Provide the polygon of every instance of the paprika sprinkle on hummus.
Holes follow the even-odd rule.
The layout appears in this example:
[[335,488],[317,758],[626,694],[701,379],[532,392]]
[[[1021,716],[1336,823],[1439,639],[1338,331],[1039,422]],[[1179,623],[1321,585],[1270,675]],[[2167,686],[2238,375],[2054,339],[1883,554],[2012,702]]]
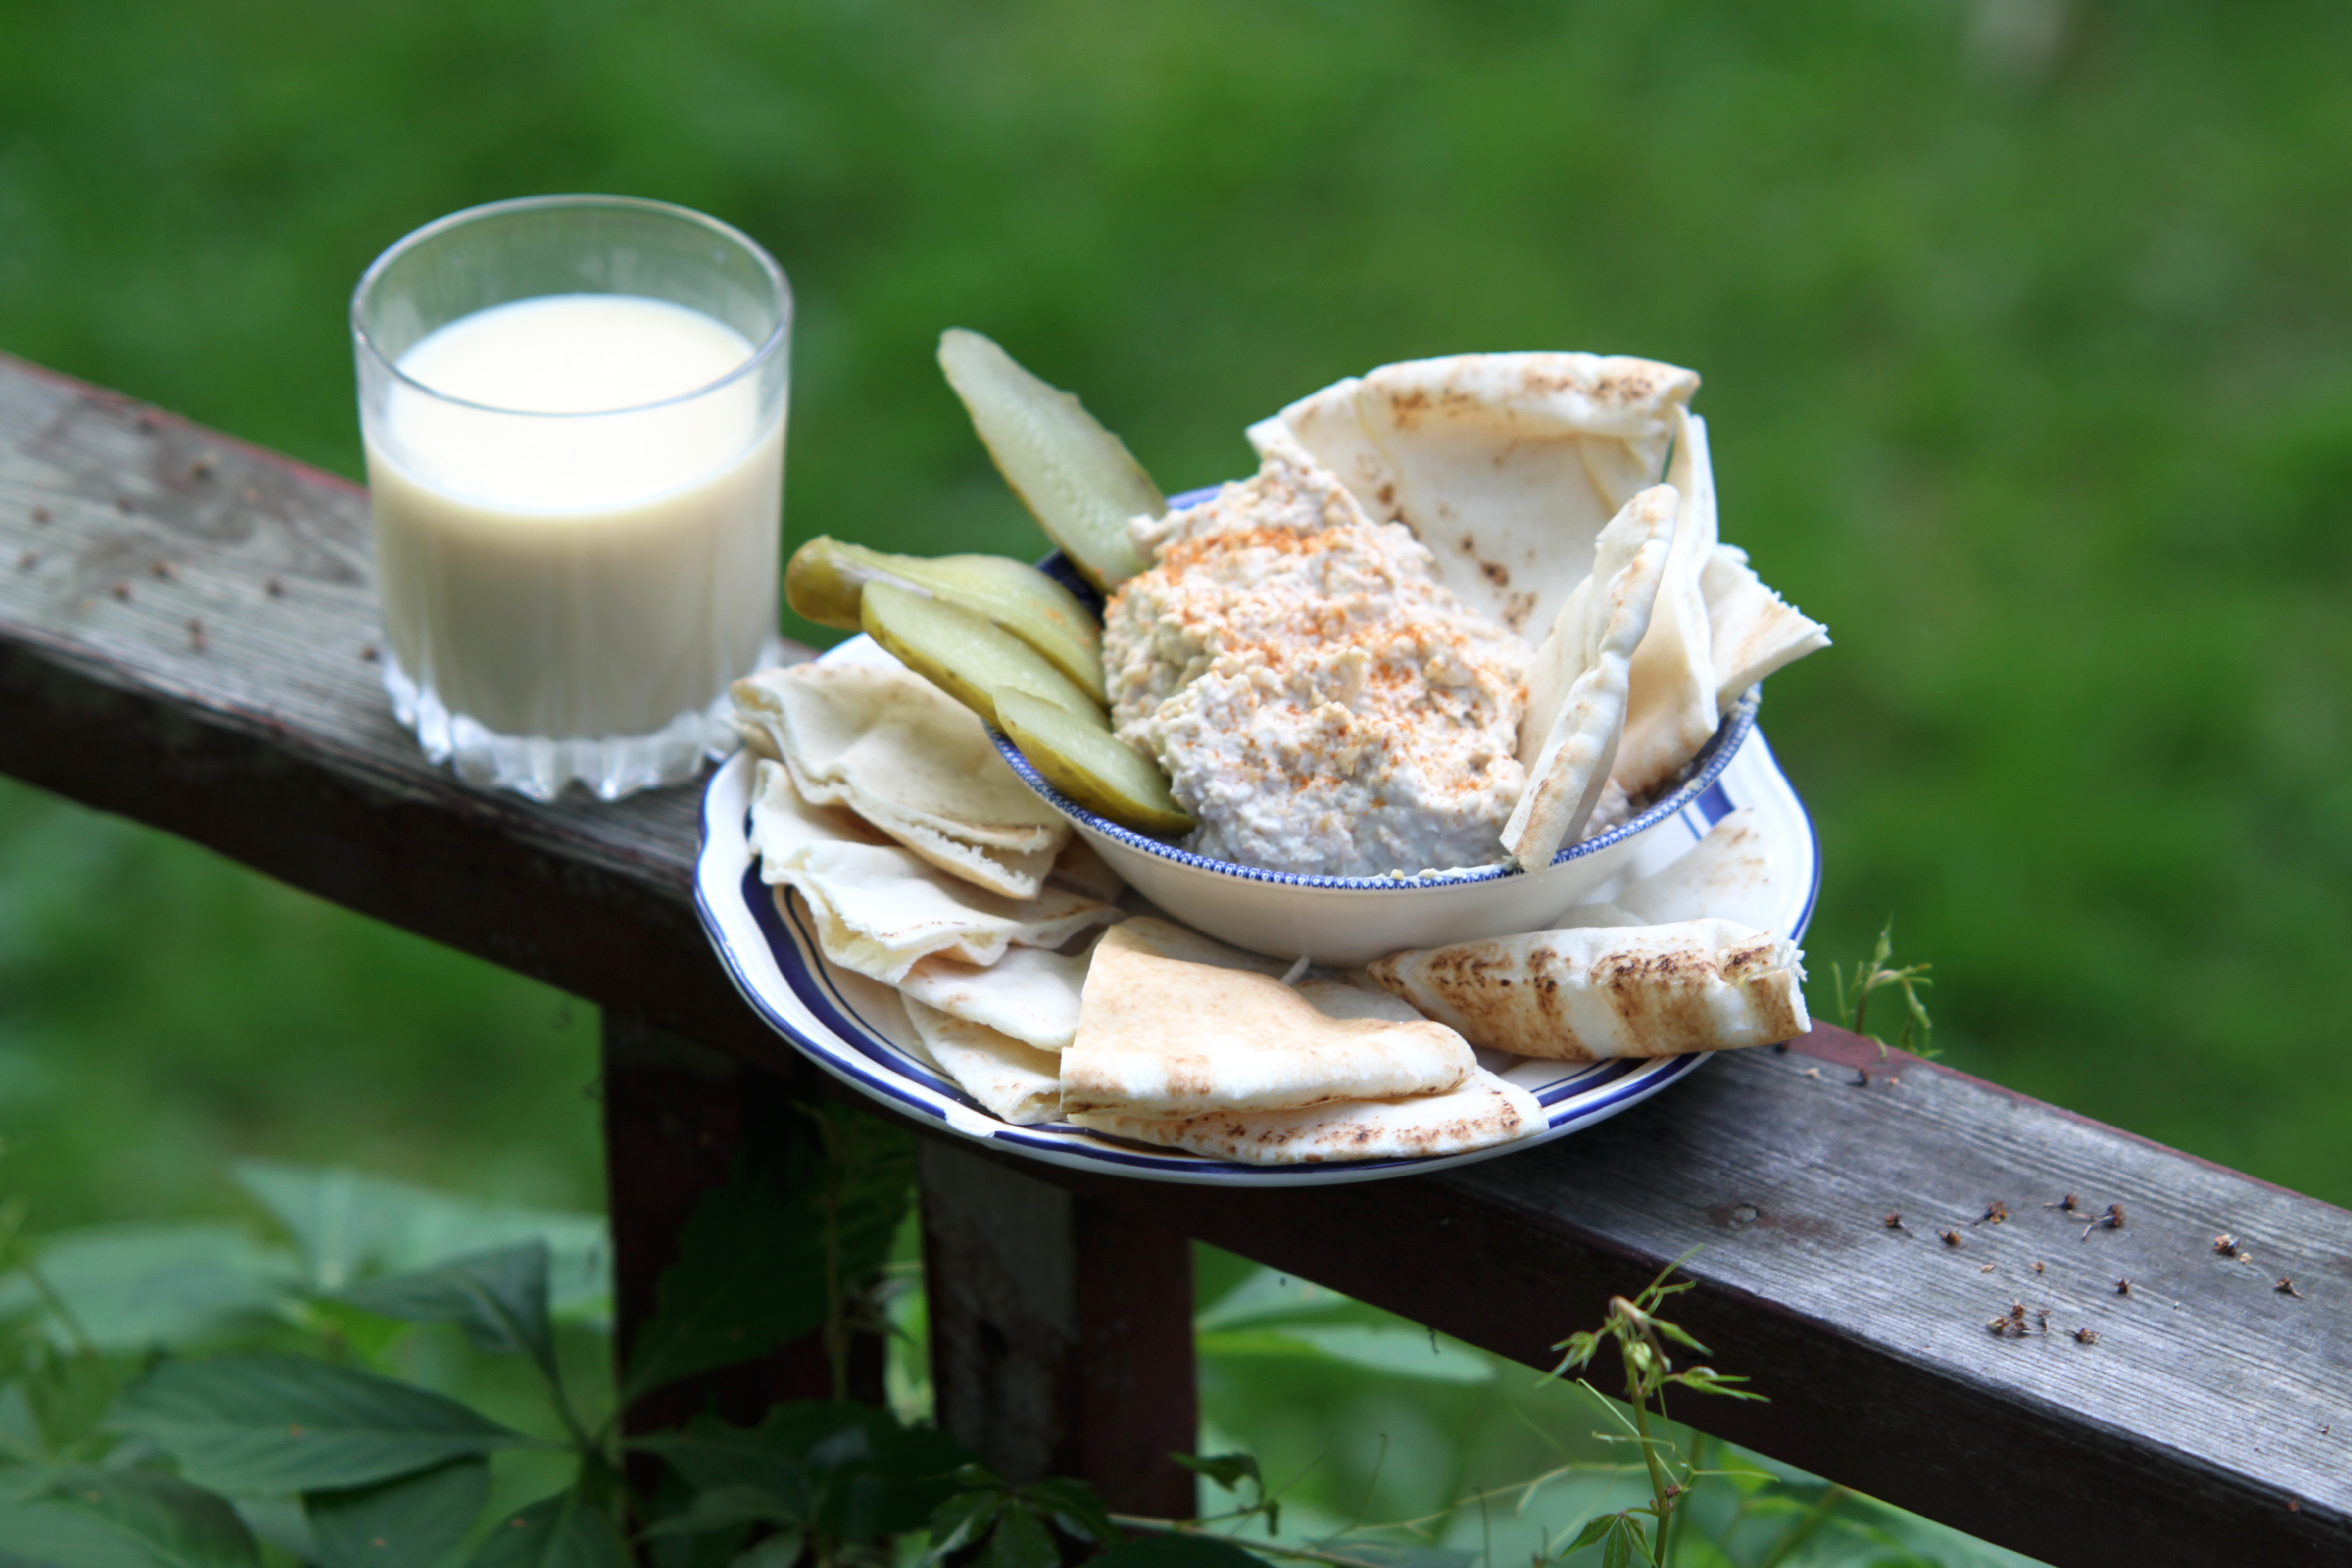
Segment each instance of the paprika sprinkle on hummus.
[[1437,580],[1431,553],[1402,523],[1372,523],[1334,475],[1287,439],[1267,450],[1261,471],[1198,506],[1133,524],[1137,544],[1155,563],[1120,587],[1105,610],[1105,658],[1118,734],[1160,760],[1176,798],[1201,823],[1186,843],[1195,853],[1267,869],[1310,875],[1360,876],[1484,865],[1502,857],[1499,836],[1526,780],[1516,752],[1531,650],[1523,640],[1470,608]]

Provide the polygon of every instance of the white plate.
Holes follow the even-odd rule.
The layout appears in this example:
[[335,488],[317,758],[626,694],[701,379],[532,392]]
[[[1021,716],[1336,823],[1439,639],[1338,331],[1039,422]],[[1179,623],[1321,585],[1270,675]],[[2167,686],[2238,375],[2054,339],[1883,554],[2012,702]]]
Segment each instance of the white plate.
[[[1050,1163],[1158,1180],[1267,1187],[1365,1181],[1460,1165],[1530,1147],[1608,1118],[1696,1069],[1707,1055],[1576,1065],[1527,1058],[1496,1058],[1501,1075],[1535,1094],[1548,1113],[1546,1131],[1491,1148],[1449,1156],[1283,1166],[1254,1166],[1135,1144],[1062,1123],[1014,1128],[982,1110],[909,1049],[917,1038],[894,989],[825,962],[817,947],[804,904],[761,881],[746,837],[753,757],[740,751],[716,772],[704,795],[696,889],[700,921],[733,982],[761,1017],[826,1071],[888,1107]],[[1780,927],[1800,939],[1812,911],[1819,883],[1819,842],[1803,805],[1777,766],[1759,728],[1752,731],[1716,784],[1674,819],[1648,832],[1624,879],[1645,875],[1679,858],[1724,816],[1742,805],[1758,809],[1774,887],[1790,889]]]

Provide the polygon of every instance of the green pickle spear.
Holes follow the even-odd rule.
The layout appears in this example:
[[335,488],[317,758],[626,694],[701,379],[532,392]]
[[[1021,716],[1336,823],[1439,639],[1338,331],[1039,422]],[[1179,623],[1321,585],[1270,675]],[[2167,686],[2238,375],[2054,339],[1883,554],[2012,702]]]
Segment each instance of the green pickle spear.
[[888,553],[819,535],[803,544],[792,556],[785,575],[785,599],[795,612],[819,624],[850,629],[863,627],[862,595],[869,583],[885,583],[975,611],[1038,651],[1098,702],[1105,691],[1099,633],[1090,613],[1066,588],[1038,569],[1001,555],[964,554],[930,558]]
[[1164,497],[1118,437],[1095,419],[1074,395],[1042,381],[981,333],[952,327],[941,334],[938,359],[1000,471],[1045,531],[1088,581],[1106,593],[1149,566],[1127,536],[1127,521],[1139,513],[1158,517],[1168,510]]
[[1076,720],[1060,708],[1022,692],[1003,689],[995,695],[997,724],[1055,789],[1084,807],[1139,832],[1171,837],[1192,830],[1196,822],[1174,799],[1160,766],[1100,726]]
[[1023,692],[1066,713],[1072,724],[1089,725],[1108,734],[1108,721],[1098,703],[1036,650],[979,614],[950,602],[879,581],[866,584],[860,601],[862,628],[893,656],[995,725],[997,694]]

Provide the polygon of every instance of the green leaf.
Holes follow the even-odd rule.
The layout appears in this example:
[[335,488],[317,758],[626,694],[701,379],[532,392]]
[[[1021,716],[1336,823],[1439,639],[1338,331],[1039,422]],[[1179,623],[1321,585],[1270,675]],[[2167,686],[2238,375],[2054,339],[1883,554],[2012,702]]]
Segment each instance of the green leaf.
[[1034,1513],[1018,1507],[1003,1510],[996,1527],[976,1562],[975,1568],[1060,1568],[1061,1554],[1049,1531]]
[[224,1489],[287,1492],[364,1486],[464,1457],[534,1444],[532,1440],[439,1394],[363,1372],[288,1354],[248,1354],[161,1363],[122,1394],[110,1419],[114,1426],[149,1437],[177,1458],[190,1478]]
[[60,1350],[43,1338],[20,1343],[21,1360],[7,1381],[0,1383],[0,1447],[19,1460],[65,1462],[87,1456],[89,1441],[101,1426],[117,1392],[116,1372],[102,1356]]
[[1605,1534],[1602,1543],[1602,1568],[1632,1568],[1637,1552],[1646,1553],[1641,1528],[1630,1513],[1622,1513],[1612,1517],[1612,1527]]
[[793,1568],[802,1555],[805,1540],[800,1531],[787,1530],[769,1536],[732,1559],[729,1568]]
[[100,1352],[136,1353],[158,1347],[179,1347],[214,1341],[267,1320],[295,1290],[300,1276],[294,1259],[281,1250],[264,1247],[242,1227],[210,1222],[105,1226],[59,1233],[32,1244],[39,1274],[74,1318],[72,1328],[49,1312],[33,1283],[20,1269],[0,1279],[0,1317],[38,1317],[47,1338],[59,1347],[76,1344],[75,1327]]
[[1613,1514],[1600,1514],[1587,1521],[1584,1526],[1575,1538],[1561,1550],[1560,1555],[1566,1556],[1581,1550],[1599,1541],[1613,1528],[1618,1516]]
[[912,1200],[912,1135],[844,1107],[825,1106],[792,1123],[784,1138],[744,1150],[730,1182],[698,1203],[681,1234],[679,1259],[658,1282],[656,1310],[632,1342],[624,1400],[698,1373],[761,1356],[777,1345],[823,1327],[829,1310],[828,1234],[838,1240],[840,1282],[855,1289],[880,1268]]
[[954,1474],[971,1455],[948,1436],[929,1428],[901,1428],[884,1410],[861,1405],[796,1402],[773,1407],[758,1428],[734,1427],[711,1416],[698,1417],[682,1432],[658,1433],[635,1441],[633,1448],[660,1456],[698,1489],[742,1485],[762,1489],[786,1502],[797,1521],[811,1532],[857,1540],[875,1540],[923,1528],[941,1502],[963,1489]]
[[1399,1376],[1456,1384],[1485,1383],[1495,1376],[1494,1363],[1480,1353],[1413,1329],[1368,1325],[1304,1325],[1202,1334],[1196,1342],[1197,1353],[1205,1357],[1284,1356],[1329,1360]]
[[1186,1532],[1138,1534],[1109,1548],[1089,1561],[1088,1568],[1267,1568],[1265,1560],[1220,1537]]
[[46,1485],[31,1499],[0,1509],[0,1541],[59,1568],[258,1568],[258,1550],[250,1532],[226,1500],[162,1471],[150,1469],[103,1470],[74,1466],[49,1473]]
[[960,1492],[939,1504],[929,1521],[930,1543],[925,1561],[939,1562],[983,1535],[1012,1500],[1003,1489],[992,1487],[986,1489]]
[[347,1170],[248,1161],[234,1166],[235,1178],[292,1235],[303,1257],[312,1289],[328,1293],[343,1290],[371,1272],[415,1272],[465,1256],[538,1239],[551,1248],[551,1293],[558,1312],[599,1308],[611,1293],[609,1232],[601,1215],[491,1204]]
[[1027,1505],[1045,1513],[1058,1529],[1080,1542],[1107,1546],[1122,1538],[1105,1501],[1086,1482],[1066,1479],[1050,1479],[1021,1489],[1020,1500]]
[[1653,1317],[1651,1321],[1654,1327],[1666,1338],[1694,1350],[1702,1354],[1711,1354],[1707,1348],[1677,1325],[1660,1318]]
[[551,1385],[558,1378],[549,1307],[550,1249],[543,1239],[535,1238],[522,1244],[457,1258],[431,1269],[368,1280],[342,1291],[338,1299],[350,1305],[405,1321],[458,1323],[477,1348],[490,1353],[522,1352],[530,1356]]
[[749,1524],[793,1525],[799,1518],[790,1502],[763,1488],[734,1484],[697,1491],[688,1508],[661,1520],[642,1532],[647,1538],[683,1534],[698,1534]]
[[468,1568],[632,1568],[629,1554],[609,1515],[587,1498],[578,1485],[535,1502],[496,1522],[468,1561]]
[[489,1466],[480,1458],[466,1458],[367,1487],[307,1492],[302,1502],[315,1538],[317,1568],[432,1568],[461,1542],[482,1511],[489,1489]]
[[1213,1456],[1192,1456],[1177,1453],[1170,1456],[1180,1465],[1209,1479],[1225,1490],[1237,1490],[1242,1480],[1245,1479],[1256,1484],[1263,1492],[1264,1485],[1259,1465],[1254,1455],[1240,1453]]

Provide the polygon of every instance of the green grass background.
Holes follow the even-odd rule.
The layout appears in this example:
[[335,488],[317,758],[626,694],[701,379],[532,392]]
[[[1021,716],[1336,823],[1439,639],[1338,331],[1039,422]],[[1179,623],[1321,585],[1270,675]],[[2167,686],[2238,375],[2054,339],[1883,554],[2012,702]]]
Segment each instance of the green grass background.
[[[367,260],[411,227],[464,205],[537,191],[611,190],[688,203],[743,226],[783,260],[800,299],[786,525],[900,549],[1038,551],[930,361],[941,326],[980,327],[1097,410],[1172,492],[1244,470],[1244,426],[1294,396],[1383,361],[1474,349],[1575,348],[1647,354],[1702,371],[1726,534],[1838,645],[1769,683],[1764,723],[1821,828],[1827,878],[1808,949],[1818,982],[1895,915],[1899,957],[1934,961],[1939,1038],[1958,1066],[2306,1193],[2352,1204],[2352,1101],[2338,961],[2352,946],[2352,13],[2333,5],[1959,0],[1153,4],[480,0],[461,5],[0,0],[0,346],[349,474],[359,472],[344,301]],[[341,1160],[524,1202],[595,1204],[592,1017],[560,996],[265,883],[190,848],[9,784],[0,795],[0,1186],[35,1198],[35,1226],[235,1207],[229,1154]]]

